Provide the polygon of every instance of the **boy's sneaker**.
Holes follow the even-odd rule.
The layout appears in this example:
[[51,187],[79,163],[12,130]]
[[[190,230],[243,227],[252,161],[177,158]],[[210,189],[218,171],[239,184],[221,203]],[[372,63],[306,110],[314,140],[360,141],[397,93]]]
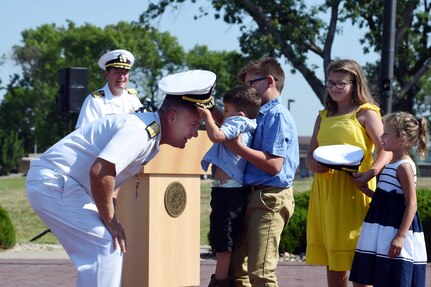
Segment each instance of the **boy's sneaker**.
[[210,283],[209,283],[208,287],[227,287],[231,286],[229,284],[230,281],[229,278],[228,278],[224,280],[216,280],[215,275],[216,274],[212,274],[211,277]]

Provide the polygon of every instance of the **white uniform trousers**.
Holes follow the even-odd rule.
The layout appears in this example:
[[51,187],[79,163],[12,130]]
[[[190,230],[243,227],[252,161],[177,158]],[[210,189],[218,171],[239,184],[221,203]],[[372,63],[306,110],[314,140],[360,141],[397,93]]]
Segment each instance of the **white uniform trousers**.
[[94,202],[79,183],[72,178],[57,172],[53,169],[44,167],[36,163],[31,165],[26,181],[26,189],[29,202],[33,209],[56,236],[75,265],[78,271],[76,287],[116,287],[121,285],[122,264],[123,260],[120,249],[114,250],[112,236],[105,227],[99,215]]

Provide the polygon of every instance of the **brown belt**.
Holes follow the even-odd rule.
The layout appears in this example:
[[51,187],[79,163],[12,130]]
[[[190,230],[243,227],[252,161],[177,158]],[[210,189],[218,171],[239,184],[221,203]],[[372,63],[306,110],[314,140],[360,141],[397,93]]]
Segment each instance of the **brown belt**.
[[263,185],[256,185],[258,186],[253,186],[251,187],[255,190],[260,190],[269,188],[273,188],[273,186]]
[[267,189],[272,189],[276,187],[265,185],[260,185],[252,186],[254,185],[250,185],[245,187],[246,191],[250,192],[259,190],[262,191],[266,190]]

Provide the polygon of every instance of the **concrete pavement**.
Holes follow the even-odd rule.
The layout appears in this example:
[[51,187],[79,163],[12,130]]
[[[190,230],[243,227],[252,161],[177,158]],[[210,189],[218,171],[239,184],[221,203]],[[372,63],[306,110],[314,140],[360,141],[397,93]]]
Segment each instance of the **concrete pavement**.
[[[74,267],[70,260],[62,259],[0,259],[0,286],[9,287],[33,287],[37,286],[52,287],[71,287],[75,286],[76,272]],[[280,265],[277,270],[278,279],[281,286],[294,286],[301,287],[324,286],[324,284],[320,284],[325,278],[325,273],[323,268],[306,266],[302,263],[291,263]],[[206,260],[201,263],[200,274],[200,287],[207,287],[209,279],[215,267],[215,260]]]
[[[38,286],[51,287],[70,287],[75,286],[76,274],[75,268],[66,254],[60,245],[49,245],[42,248],[21,250],[18,249],[0,252],[0,286],[9,287],[33,287]],[[301,262],[295,263],[280,262],[276,271],[280,287],[317,287],[326,286],[326,275],[325,267],[319,266],[309,266]],[[209,281],[210,275],[215,271],[215,261],[212,259],[201,259],[200,270],[200,287],[206,287]],[[430,287],[430,277],[431,265],[427,264],[427,283],[426,287]]]

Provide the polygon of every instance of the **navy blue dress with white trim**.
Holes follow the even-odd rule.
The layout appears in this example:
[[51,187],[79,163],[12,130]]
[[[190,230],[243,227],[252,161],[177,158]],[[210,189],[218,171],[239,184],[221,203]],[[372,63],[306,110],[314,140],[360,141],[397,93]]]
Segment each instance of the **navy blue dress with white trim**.
[[425,286],[425,280],[427,256],[424,235],[421,221],[417,212],[409,229],[404,240],[404,245],[399,256],[391,258],[387,255],[392,241],[400,226],[406,206],[403,191],[401,185],[396,177],[397,168],[401,164],[407,162],[411,165],[414,173],[414,180],[416,185],[416,168],[413,160],[400,160],[400,161],[386,165],[379,178],[377,188],[370,204],[370,207],[364,220],[354,257],[349,280],[362,284],[373,285],[376,287],[386,286],[390,287]]

